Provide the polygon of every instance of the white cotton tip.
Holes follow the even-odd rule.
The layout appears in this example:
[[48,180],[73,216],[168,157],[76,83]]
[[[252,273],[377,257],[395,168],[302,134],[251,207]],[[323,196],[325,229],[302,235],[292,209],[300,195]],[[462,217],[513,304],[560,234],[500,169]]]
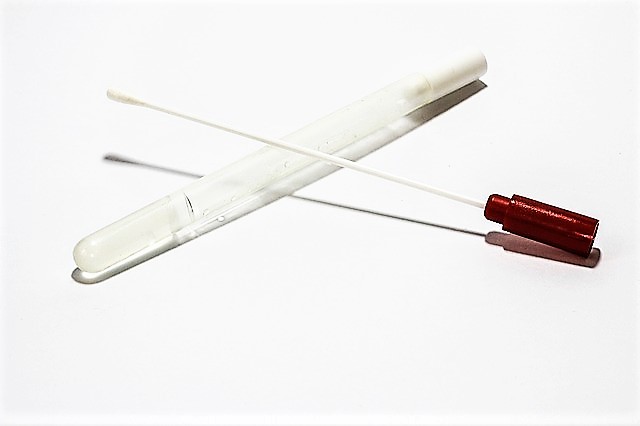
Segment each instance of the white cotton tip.
[[112,100],[123,103],[128,104],[139,106],[144,106],[145,104],[144,102],[134,97],[127,94],[114,89],[107,89],[107,97]]

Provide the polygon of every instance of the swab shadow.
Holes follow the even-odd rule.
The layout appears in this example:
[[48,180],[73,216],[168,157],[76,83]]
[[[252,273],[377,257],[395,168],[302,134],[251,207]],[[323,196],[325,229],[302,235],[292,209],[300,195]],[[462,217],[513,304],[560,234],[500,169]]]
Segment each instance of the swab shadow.
[[586,258],[525,238],[516,235],[500,232],[493,231],[486,234],[485,241],[490,244],[501,246],[504,250],[527,255],[590,268],[594,268],[599,262],[601,254],[601,250],[597,248],[592,249],[590,255]]

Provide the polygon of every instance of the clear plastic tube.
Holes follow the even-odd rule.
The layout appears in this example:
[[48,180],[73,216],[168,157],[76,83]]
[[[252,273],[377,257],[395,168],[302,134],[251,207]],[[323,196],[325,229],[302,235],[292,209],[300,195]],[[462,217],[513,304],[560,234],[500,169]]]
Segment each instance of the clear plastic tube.
[[[76,264],[81,271],[92,274],[111,269],[116,271],[120,262],[130,261],[128,267],[199,236],[314,181],[337,168],[324,164],[314,172],[302,173],[318,160],[267,146],[256,152],[198,180],[171,194],[88,236],[77,244],[73,253]],[[479,78],[486,70],[486,62],[481,52],[468,52],[429,72],[410,75],[283,138],[287,142],[328,153],[338,153],[368,135],[422,106]]]

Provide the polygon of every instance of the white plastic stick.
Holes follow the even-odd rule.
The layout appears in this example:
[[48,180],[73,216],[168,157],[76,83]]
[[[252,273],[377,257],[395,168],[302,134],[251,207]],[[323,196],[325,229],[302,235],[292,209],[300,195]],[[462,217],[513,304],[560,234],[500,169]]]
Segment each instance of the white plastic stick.
[[282,140],[260,136],[237,128],[203,119],[140,100],[132,96],[113,89],[108,89],[107,94],[109,99],[123,103],[143,107],[161,112],[221,130],[259,141],[272,146],[299,154],[306,155],[331,164],[360,172],[427,192],[483,209],[486,203],[447,191],[413,180],[398,176],[339,157],[312,149],[288,143]]

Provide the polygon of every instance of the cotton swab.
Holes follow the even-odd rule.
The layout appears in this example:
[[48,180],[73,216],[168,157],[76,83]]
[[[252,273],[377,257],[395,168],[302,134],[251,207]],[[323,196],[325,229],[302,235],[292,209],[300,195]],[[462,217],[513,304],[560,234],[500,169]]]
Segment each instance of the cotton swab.
[[144,101],[119,91],[111,89],[106,92],[108,97],[115,101],[154,110],[214,128],[262,142],[275,147],[311,157],[341,167],[350,169],[456,201],[484,209],[484,214],[487,219],[503,225],[503,230],[586,257],[590,254],[598,227],[599,220],[517,195],[508,198],[497,194],[491,195],[485,203],[429,185],[392,174],[323,152],[296,145],[277,139],[260,136],[232,126],[210,121]]

